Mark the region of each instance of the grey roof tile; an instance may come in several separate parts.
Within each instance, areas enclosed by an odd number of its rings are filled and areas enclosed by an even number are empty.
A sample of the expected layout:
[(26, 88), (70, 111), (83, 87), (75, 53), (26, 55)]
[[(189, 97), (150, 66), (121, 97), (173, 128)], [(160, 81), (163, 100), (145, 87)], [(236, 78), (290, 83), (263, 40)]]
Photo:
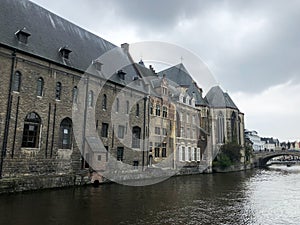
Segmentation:
[[(27, 0), (0, 0), (0, 43), (14, 48), (20, 50), (33, 54), (60, 64), (66, 64), (82, 71), (86, 70), (93, 60), (98, 58), (102, 54), (117, 46), (89, 32), (66, 20)], [(28, 39), (28, 43), (26, 44), (19, 42), (15, 34), (18, 30), (25, 28), (31, 35)], [(69, 61), (65, 63), (60, 54), (59, 49), (67, 45), (71, 51)]]
[(196, 82), (193, 79), (187, 70), (182, 63), (181, 63), (177, 65), (166, 69), (158, 73), (161, 78), (164, 74), (169, 80), (171, 80), (181, 86), (186, 86), (188, 87), (187, 91), (189, 95), (195, 95), (196, 101), (195, 100), (196, 105), (208, 106), (208, 102), (203, 98), (201, 93), (200, 92)]
[(234, 102), (233, 101), (230, 97), (228, 93), (224, 93), (222, 89), (219, 86), (215, 86), (211, 88), (205, 97), (211, 107), (216, 108), (229, 108), (238, 109)]

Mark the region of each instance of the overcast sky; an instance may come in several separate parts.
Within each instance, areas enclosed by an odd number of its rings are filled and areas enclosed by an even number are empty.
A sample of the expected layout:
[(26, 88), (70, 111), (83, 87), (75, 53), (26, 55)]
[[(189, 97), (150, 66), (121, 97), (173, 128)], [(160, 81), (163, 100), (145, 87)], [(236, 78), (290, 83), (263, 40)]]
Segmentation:
[[(278, 138), (283, 141), (300, 139), (300, 73), (300, 1), (296, 0), (283, 1), (265, 1), (255, 0), (251, 1), (215, 0), (200, 1), (188, 0), (147, 0), (109, 0), (73, 0), (34, 0), (32, 1), (84, 28), (117, 45), (125, 42), (132, 43), (143, 41), (161, 41), (175, 44), (190, 50), (196, 54), (207, 64), (222, 88), (230, 94), (236, 104), (245, 115), (246, 129), (257, 130), (261, 136)], [(196, 80), (200, 81), (202, 79), (196, 76)]]

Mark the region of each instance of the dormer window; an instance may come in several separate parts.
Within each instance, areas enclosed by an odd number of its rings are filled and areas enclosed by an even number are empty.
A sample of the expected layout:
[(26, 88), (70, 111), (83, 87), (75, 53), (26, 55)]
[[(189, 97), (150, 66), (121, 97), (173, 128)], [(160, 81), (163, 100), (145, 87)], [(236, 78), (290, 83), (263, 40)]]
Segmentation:
[(61, 54), (62, 58), (67, 59), (69, 59), (69, 54), (73, 51), (70, 50), (68, 46), (65, 46), (61, 48), (60, 47), (59, 51)]
[(102, 65), (103, 65), (100, 61), (96, 60), (93, 60), (92, 63), (96, 70), (101, 71), (102, 69)]
[(123, 70), (119, 70), (117, 73), (119, 77), (121, 80), (125, 80), (125, 76), (126, 74)]
[(28, 40), (28, 37), (32, 35), (31, 34), (25, 27), (22, 29), (17, 31), (15, 34), (19, 42), (26, 44), (27, 44)]

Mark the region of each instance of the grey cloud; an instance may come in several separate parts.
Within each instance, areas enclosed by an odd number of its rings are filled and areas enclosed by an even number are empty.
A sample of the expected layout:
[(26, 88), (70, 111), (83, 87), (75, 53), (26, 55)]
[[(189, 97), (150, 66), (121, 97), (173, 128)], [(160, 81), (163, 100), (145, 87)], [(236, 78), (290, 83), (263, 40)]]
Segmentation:
[[(133, 27), (137, 32), (138, 40), (149, 40), (153, 39), (178, 44), (191, 50), (205, 59), (215, 67), (215, 76), (226, 89), (233, 91), (257, 92), (271, 86), (299, 76), (300, 72), (299, 64), (300, 48), (300, 16), (299, 12), (300, 2), (296, 0), (284, 1), (280, 0), (268, 1), (253, 0), (249, 1), (237, 1), (225, 0), (221, 1), (163, 0), (143, 1), (139, 0), (121, 1), (113, 0), (109, 1), (99, 0), (84, 1), (78, 0), (70, 5), (70, 1), (66, 0), (58, 1), (35, 0), (35, 2), (53, 7), (66, 17), (86, 28), (98, 26), (104, 29), (118, 29), (114, 26), (116, 20), (121, 21), (124, 26)], [(231, 31), (229, 27), (224, 27), (214, 30), (209, 25), (217, 19), (213, 16), (224, 12), (236, 19), (254, 20), (258, 18), (266, 18), (268, 25), (267, 30), (261, 31), (257, 37), (249, 35), (240, 48), (233, 50), (227, 47), (231, 40), (225, 36), (234, 35), (235, 30)], [(196, 22), (200, 26), (176, 31), (176, 27), (181, 20)], [(109, 12), (113, 12), (114, 17), (107, 19)], [(107, 24), (102, 24), (104, 19)]]

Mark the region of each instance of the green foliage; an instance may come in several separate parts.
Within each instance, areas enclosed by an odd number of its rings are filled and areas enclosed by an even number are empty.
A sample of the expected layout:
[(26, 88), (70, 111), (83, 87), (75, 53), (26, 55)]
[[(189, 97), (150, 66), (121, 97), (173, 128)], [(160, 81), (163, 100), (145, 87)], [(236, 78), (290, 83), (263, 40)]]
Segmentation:
[(253, 154), (253, 151), (251, 146), (247, 145), (245, 145), (245, 155), (246, 161), (248, 161), (252, 158)]
[(229, 157), (226, 155), (222, 153), (218, 155), (218, 157), (217, 161), (215, 161), (213, 162), (213, 166), (219, 167), (223, 168), (223, 169), (232, 165), (232, 163)]
[(227, 143), (222, 146), (218, 155), (215, 161), (213, 162), (213, 166), (222, 167), (220, 168), (225, 168), (235, 164), (239, 163), (242, 156), (240, 152), (242, 148), (241, 146), (233, 142), (229, 143)]
[(221, 153), (222, 153), (229, 157), (230, 161), (233, 163), (235, 163), (240, 162), (241, 158), (241, 152), (240, 152), (242, 148), (241, 146), (235, 143), (232, 142), (224, 144), (221, 148)]

